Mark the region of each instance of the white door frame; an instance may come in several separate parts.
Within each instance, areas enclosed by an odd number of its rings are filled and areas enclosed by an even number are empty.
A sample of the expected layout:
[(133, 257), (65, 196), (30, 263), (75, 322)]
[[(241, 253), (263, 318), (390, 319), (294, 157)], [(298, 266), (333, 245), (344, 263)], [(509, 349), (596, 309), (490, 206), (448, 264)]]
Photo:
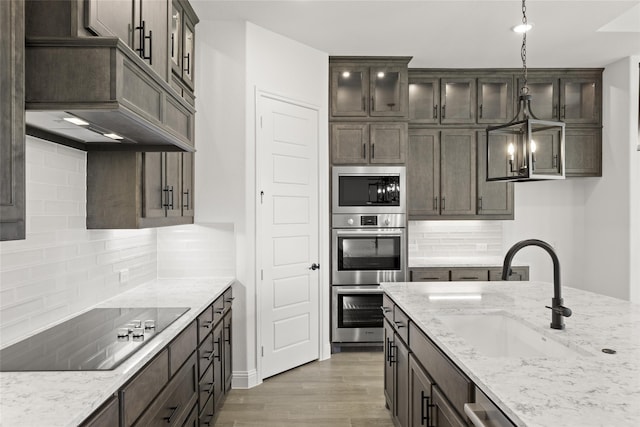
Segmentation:
[(260, 108), (260, 99), (264, 97), (288, 103), (313, 110), (318, 113), (318, 151), (317, 155), (318, 165), (318, 227), (319, 231), (318, 244), (319, 263), (321, 267), (318, 271), (319, 275), (319, 305), (318, 309), (319, 317), (318, 346), (319, 350), (318, 359), (322, 360), (330, 358), (331, 354), (330, 343), (330, 311), (329, 260), (329, 189), (328, 136), (323, 139), (319, 128), (327, 124), (322, 121), (321, 110), (319, 106), (296, 100), (265, 90), (256, 87), (254, 103), (255, 179), (254, 188), (255, 200), (255, 261), (255, 305), (256, 309), (255, 320), (256, 342), (255, 340), (257, 377), (258, 385), (263, 379), (261, 348), (262, 344), (262, 313), (261, 300), (262, 296), (260, 272), (262, 263), (262, 223), (260, 215), (260, 196), (261, 164), (260, 160), (264, 154), (258, 140), (258, 132)]

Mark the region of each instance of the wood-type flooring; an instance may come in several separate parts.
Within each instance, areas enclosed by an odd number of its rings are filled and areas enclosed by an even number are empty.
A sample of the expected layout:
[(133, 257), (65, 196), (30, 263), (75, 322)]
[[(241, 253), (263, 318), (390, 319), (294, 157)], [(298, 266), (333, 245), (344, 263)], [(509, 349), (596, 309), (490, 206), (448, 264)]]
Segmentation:
[(215, 427), (307, 427), (393, 427), (390, 412), (386, 409), (383, 388), (383, 363), (384, 357), (382, 352), (344, 352), (333, 354), (330, 360), (312, 362), (265, 380), (261, 385), (248, 390), (235, 389), (231, 390), (217, 418)]

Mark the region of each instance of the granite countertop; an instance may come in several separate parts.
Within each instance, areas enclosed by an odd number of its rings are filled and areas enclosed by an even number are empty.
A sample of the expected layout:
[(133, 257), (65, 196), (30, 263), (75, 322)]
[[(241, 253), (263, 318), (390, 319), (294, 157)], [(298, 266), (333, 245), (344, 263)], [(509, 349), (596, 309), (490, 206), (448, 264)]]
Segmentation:
[[(496, 256), (494, 257), (489, 256), (483, 257), (409, 257), (408, 264), (409, 268), (430, 267), (501, 267), (505, 258)], [(520, 266), (524, 264), (516, 264)]]
[[(575, 426), (640, 426), (640, 305), (617, 299), (568, 287), (562, 288), (565, 305), (573, 310), (573, 316), (565, 318), (566, 330), (550, 330), (551, 313), (544, 305), (550, 305), (553, 289), (553, 284), (540, 282), (499, 282), (397, 283), (385, 283), (382, 288), (394, 301), (491, 400), (518, 426), (547, 427), (552, 425)], [(549, 339), (560, 342), (573, 351), (567, 357), (491, 357), (482, 353), (446, 326), (443, 316), (461, 314), (488, 314), (498, 312), (534, 329)], [(434, 295), (472, 296), (472, 299), (429, 299)], [(615, 349), (617, 354), (604, 354), (603, 348)]]
[(0, 426), (44, 426), (50, 427), (65, 426), (76, 426), (109, 398), (141, 368), (174, 338), (226, 289), (233, 283), (234, 279), (229, 277), (205, 279), (161, 279), (144, 284), (90, 308), (105, 307), (190, 307), (188, 311), (115, 369), (107, 371), (21, 372), (0, 372)]

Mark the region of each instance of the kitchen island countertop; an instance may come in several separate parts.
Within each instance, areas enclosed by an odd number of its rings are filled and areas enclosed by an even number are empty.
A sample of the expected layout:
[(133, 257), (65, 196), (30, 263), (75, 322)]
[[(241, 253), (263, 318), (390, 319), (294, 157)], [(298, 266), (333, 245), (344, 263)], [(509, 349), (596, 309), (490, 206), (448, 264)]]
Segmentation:
[[(553, 289), (553, 284), (540, 282), (500, 282), (397, 283), (383, 283), (383, 289), (422, 331), (518, 426), (545, 427), (556, 425), (575, 427), (602, 426), (631, 427), (640, 425), (640, 305), (617, 299), (568, 287), (562, 288), (565, 305), (573, 310), (573, 316), (565, 318), (566, 330), (550, 330), (551, 313), (544, 305), (550, 305)], [(487, 356), (448, 328), (441, 319), (447, 315), (488, 314), (497, 312), (512, 318), (576, 351), (572, 356), (561, 358), (531, 357), (497, 357)], [(472, 296), (468, 299), (447, 299), (445, 295)], [(601, 351), (605, 348), (616, 350), (616, 354), (606, 354)], [(428, 298), (434, 295), (444, 298)]]
[(68, 426), (76, 426), (107, 400), (141, 368), (174, 338), (226, 289), (233, 283), (234, 279), (229, 277), (204, 279), (159, 279), (139, 286), (96, 305), (90, 308), (109, 307), (189, 307), (188, 311), (141, 348), (114, 370), (98, 371), (15, 372), (0, 372), (0, 426), (45, 426), (49, 427)]

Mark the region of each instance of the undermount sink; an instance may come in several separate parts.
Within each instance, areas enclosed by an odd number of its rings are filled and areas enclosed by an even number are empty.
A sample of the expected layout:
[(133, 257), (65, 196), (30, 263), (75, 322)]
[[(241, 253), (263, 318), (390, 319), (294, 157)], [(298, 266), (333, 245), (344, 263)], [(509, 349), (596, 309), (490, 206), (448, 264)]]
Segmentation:
[(476, 314), (446, 315), (438, 317), (442, 324), (463, 339), (481, 354), (488, 357), (527, 358), (563, 358), (576, 357), (582, 355), (578, 350), (569, 347), (546, 336), (525, 324), (513, 318), (501, 313), (488, 313), (484, 314)]

